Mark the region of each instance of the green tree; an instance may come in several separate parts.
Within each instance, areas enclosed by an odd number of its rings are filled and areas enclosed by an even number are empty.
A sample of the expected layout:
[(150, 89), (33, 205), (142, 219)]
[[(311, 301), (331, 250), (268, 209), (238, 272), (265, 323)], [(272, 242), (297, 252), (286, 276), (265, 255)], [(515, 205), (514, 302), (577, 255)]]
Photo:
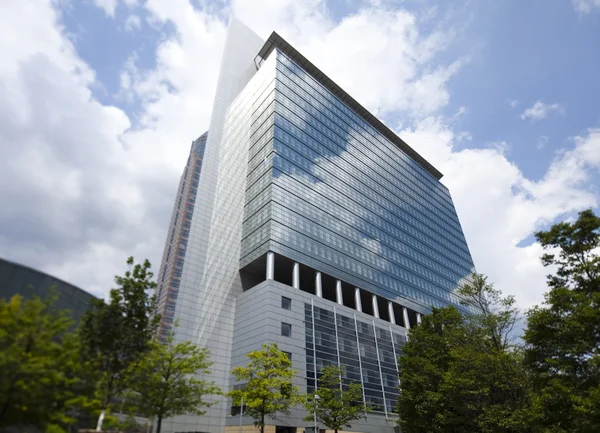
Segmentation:
[(51, 294), (44, 302), (38, 296), (28, 301), (17, 294), (8, 301), (0, 300), (0, 427), (12, 425), (32, 425), (43, 428), (53, 425), (67, 425), (75, 422), (74, 415), (79, 414), (83, 406), (93, 404), (86, 400), (85, 387), (82, 381), (83, 372), (76, 338), (70, 330), (73, 322), (68, 311), (58, 310), (54, 307), (57, 297)]
[(306, 409), (311, 414), (305, 418), (305, 421), (312, 421), (316, 415), (317, 420), (337, 433), (343, 427), (351, 427), (350, 422), (365, 417), (367, 409), (363, 403), (362, 387), (360, 383), (351, 382), (346, 385), (342, 379), (344, 371), (340, 367), (331, 365), (324, 367), (321, 371), (322, 375), (318, 381), (318, 388), (311, 394), (307, 398), (304, 404)]
[(101, 431), (104, 417), (113, 399), (121, 394), (127, 389), (129, 376), (127, 373), (130, 366), (141, 358), (148, 350), (149, 344), (156, 332), (160, 317), (155, 315), (156, 299), (152, 294), (157, 284), (152, 281), (153, 275), (149, 261), (145, 260), (143, 264), (134, 264), (134, 260), (131, 256), (126, 262), (131, 268), (122, 276), (116, 276), (115, 281), (118, 287), (110, 291), (110, 298), (108, 304), (101, 300), (92, 301), (88, 310), (82, 319), (79, 329), (82, 358), (93, 364), (96, 372), (97, 394), (101, 404), (101, 411), (96, 430)]
[(220, 394), (220, 389), (211, 382), (194, 377), (198, 375), (209, 375), (212, 362), (209, 361), (209, 351), (205, 348), (199, 348), (190, 342), (174, 343), (172, 335), (167, 337), (166, 345), (155, 340), (150, 343), (150, 349), (138, 362), (133, 365), (133, 379), (131, 383), (131, 389), (136, 393), (134, 400), (139, 412), (152, 419), (156, 418), (156, 433), (160, 433), (163, 418), (189, 413), (201, 415), (206, 411), (202, 409), (215, 404), (204, 399), (209, 395)]
[[(128, 433), (147, 433), (151, 430), (151, 426), (149, 423), (145, 423), (139, 422), (134, 415), (129, 414), (124, 418), (119, 418), (115, 416), (109, 415), (106, 416), (103, 424), (103, 428), (107, 431), (111, 432)], [(132, 414), (135, 410), (133, 407)]]
[(580, 213), (578, 219), (574, 223), (563, 222), (553, 225), (549, 230), (536, 233), (536, 238), (547, 252), (542, 257), (543, 265), (550, 266), (554, 273), (548, 276), (549, 291), (542, 306), (535, 307), (528, 312), (528, 326), (524, 336), (526, 343), (526, 362), (535, 374), (536, 393), (540, 410), (539, 422), (546, 432), (600, 432), (600, 220), (590, 209)]
[[(402, 354), (399, 359), (399, 369), (400, 393), (397, 403), (397, 408), (400, 424), (403, 432), (408, 433), (428, 431), (433, 433), (446, 431), (453, 432), (449, 427), (451, 423), (450, 416), (450, 408), (446, 403), (449, 399), (443, 392), (443, 386), (446, 374), (450, 367), (452, 359), (451, 351), (457, 339), (465, 330), (464, 319), (462, 315), (455, 307), (439, 309), (434, 308), (430, 314), (423, 316), (422, 323), (410, 331), (410, 339), (403, 347)], [(465, 432), (472, 431), (466, 428)]]
[(470, 306), (474, 308), (475, 313), (466, 316), (466, 322), (470, 324), (471, 329), (482, 333), (489, 341), (492, 347), (498, 351), (508, 350), (512, 345), (514, 336), (512, 333), (515, 325), (519, 319), (519, 314), (514, 296), (507, 296), (503, 297), (501, 292), (488, 282), (487, 277), (481, 274), (473, 273), (471, 277), (473, 283), (465, 283), (457, 290), (457, 294), (462, 297), (461, 303), (466, 306)]
[(296, 375), (297, 371), (292, 368), (292, 362), (285, 353), (279, 350), (277, 344), (263, 344), (262, 349), (247, 354), (249, 361), (248, 367), (236, 367), (231, 371), (237, 381), (245, 382), (243, 389), (234, 390), (228, 394), (233, 400), (234, 404), (240, 405), (243, 399), (245, 413), (253, 418), (256, 426), (260, 428), (261, 433), (264, 433), (265, 418), (280, 413), (288, 414), (291, 407), (301, 402), (299, 387), (292, 385), (292, 380)]
[(432, 432), (531, 432), (528, 420), (530, 414), (531, 382), (523, 363), (521, 351), (511, 343), (511, 331), (517, 319), (517, 313), (512, 297), (504, 297), (481, 275), (473, 274), (471, 283), (465, 285), (458, 290), (466, 305), (474, 306), (472, 314), (464, 314), (454, 307), (434, 308), (429, 315), (424, 316), (421, 325), (410, 330), (409, 341), (404, 346), (399, 362), (401, 392), (398, 401), (399, 421), (404, 433), (427, 431)]

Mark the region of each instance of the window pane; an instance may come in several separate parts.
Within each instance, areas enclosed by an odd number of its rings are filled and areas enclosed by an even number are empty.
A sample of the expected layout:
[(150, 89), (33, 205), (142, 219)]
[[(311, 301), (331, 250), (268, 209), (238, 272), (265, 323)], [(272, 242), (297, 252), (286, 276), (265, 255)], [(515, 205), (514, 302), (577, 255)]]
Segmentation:
[(281, 333), (282, 335), (287, 337), (291, 337), (291, 326), (290, 324), (284, 323), (282, 321), (281, 329)]
[(286, 297), (283, 297), (282, 295), (281, 306), (281, 307), (287, 310), (291, 310), (291, 299)]

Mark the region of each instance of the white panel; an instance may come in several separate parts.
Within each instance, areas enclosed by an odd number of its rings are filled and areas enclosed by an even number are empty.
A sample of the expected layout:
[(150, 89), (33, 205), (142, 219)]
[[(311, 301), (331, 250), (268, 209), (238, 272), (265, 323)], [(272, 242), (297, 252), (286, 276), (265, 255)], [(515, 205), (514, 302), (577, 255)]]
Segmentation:
[[(204, 158), (181, 282), (176, 313), (179, 324), (175, 338), (179, 341), (189, 340), (210, 350), (212, 360), (216, 361), (212, 368), (211, 379), (227, 393), (229, 385), (231, 345), (233, 330), (236, 294), (241, 291), (240, 283), (233, 277), (239, 257), (239, 239), (233, 240), (236, 234), (241, 231), (241, 219), (238, 214), (229, 214), (222, 208), (231, 203), (222, 201), (231, 197), (218, 197), (227, 187), (224, 177), (235, 175), (231, 182), (244, 182), (246, 174), (245, 167), (232, 172), (230, 163), (241, 163), (232, 160), (232, 149), (227, 149), (226, 125), (228, 108), (256, 73), (254, 58), (264, 43), (257, 35), (235, 18), (231, 18), (225, 43)], [(181, 422), (186, 424), (185, 430), (222, 433), (228, 412), (228, 403), (224, 397), (217, 397), (217, 404), (209, 408), (204, 416), (182, 416), (164, 421), (163, 432), (181, 431)], [(220, 251), (215, 245), (217, 235), (225, 242)], [(224, 231), (224, 225), (231, 223), (232, 232)], [(210, 268), (214, 278), (206, 278)], [(222, 261), (224, 252), (232, 254)], [(243, 211), (243, 206), (237, 205), (239, 212)], [(224, 214), (229, 218), (218, 221)], [(231, 245), (236, 242), (237, 246), (232, 250)], [(239, 125), (247, 126), (248, 122)]]

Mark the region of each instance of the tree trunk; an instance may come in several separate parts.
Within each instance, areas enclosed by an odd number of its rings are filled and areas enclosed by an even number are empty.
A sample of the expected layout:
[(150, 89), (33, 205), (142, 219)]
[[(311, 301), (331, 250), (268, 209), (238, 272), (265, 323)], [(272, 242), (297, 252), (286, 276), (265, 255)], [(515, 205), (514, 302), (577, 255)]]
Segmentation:
[(102, 431), (102, 427), (106, 412), (107, 409), (109, 405), (112, 386), (114, 378), (114, 376), (112, 376), (109, 382), (107, 392), (102, 402), (102, 407), (101, 405), (102, 410), (99, 416), (97, 424), (96, 431)]
[(158, 416), (157, 418), (157, 422), (156, 433), (160, 433), (161, 431), (162, 420), (162, 416)]
[(261, 433), (264, 433), (264, 429), (265, 425), (264, 418), (265, 420), (264, 414), (262, 414), (261, 417)]
[(105, 415), (106, 410), (104, 408), (100, 413), (97, 424), (96, 431), (102, 431), (102, 427)]
[[(6, 398), (0, 412), (0, 422), (7, 415), (10, 407), (11, 399), (12, 394), (16, 387), (17, 382), (21, 379), (21, 374), (16, 374), (13, 379), (10, 385), (6, 394)], [(28, 344), (25, 354), (28, 355), (31, 350)]]
[(2, 421), (2, 420), (8, 411), (10, 401), (8, 397), (4, 403), (1, 411), (0, 412), (0, 421)]
[(0, 424), (4, 417), (7, 413), (10, 406), (10, 397), (15, 382), (13, 382), (9, 388), (7, 395), (1, 410), (0, 411)]

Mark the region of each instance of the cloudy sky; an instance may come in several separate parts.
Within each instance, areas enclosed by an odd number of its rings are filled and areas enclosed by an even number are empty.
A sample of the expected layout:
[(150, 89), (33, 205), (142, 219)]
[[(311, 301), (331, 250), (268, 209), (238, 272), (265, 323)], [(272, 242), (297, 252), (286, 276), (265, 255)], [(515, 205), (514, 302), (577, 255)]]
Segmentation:
[(600, 209), (600, 0), (529, 0), (482, 1), (235, 0), (231, 2), (200, 0), (7, 0), (0, 2), (0, 178), (0, 257), (39, 268), (101, 296), (111, 288), (113, 275), (123, 272), (125, 257), (148, 258), (158, 268), (178, 179), (186, 160), (191, 141), (207, 129), (228, 18), (232, 12), (265, 39), (275, 29), (445, 174), (443, 181), (451, 190), (477, 267), (507, 293), (514, 293), (524, 309), (540, 301), (545, 290), (545, 271), (538, 260), (541, 252), (531, 233), (586, 208)]

